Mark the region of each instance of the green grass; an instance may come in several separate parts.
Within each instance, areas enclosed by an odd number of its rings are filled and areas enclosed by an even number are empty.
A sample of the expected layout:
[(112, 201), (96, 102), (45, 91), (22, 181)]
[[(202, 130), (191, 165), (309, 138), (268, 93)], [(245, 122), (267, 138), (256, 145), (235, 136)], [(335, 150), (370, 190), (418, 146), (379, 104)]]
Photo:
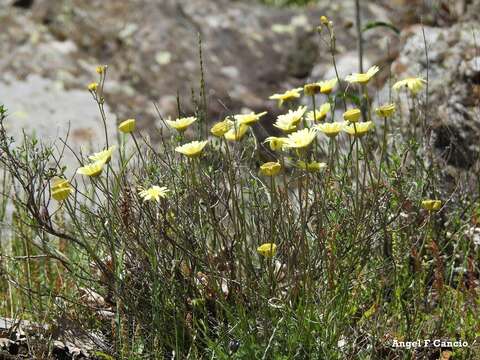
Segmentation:
[[(204, 99), (197, 99), (198, 109), (195, 114), (183, 114), (179, 100), (179, 116), (194, 115), (198, 120), (190, 126), (194, 140), (210, 139), (200, 157), (189, 158), (175, 151), (175, 147), (190, 141), (184, 133), (160, 130), (164, 142), (152, 145), (140, 132), (118, 133), (119, 146), (99, 163), (101, 175), (89, 177), (77, 174), (67, 179), (73, 191), (65, 200), (57, 201), (52, 198), (56, 178), (66, 178), (60, 150), (26, 135), (23, 142), (13, 144), (4, 126), (9, 120), (5, 107), (0, 110), (0, 164), (2, 168), (2, 235), (0, 291), (2, 315), (50, 323), (66, 318), (87, 331), (101, 333), (111, 347), (98, 350), (98, 358), (135, 359), (164, 359), (174, 352), (179, 359), (411, 359), (414, 350), (392, 347), (393, 340), (458, 339), (472, 344), (480, 332), (477, 318), (479, 302), (477, 282), (479, 252), (466, 230), (479, 225), (478, 180), (473, 189), (460, 180), (452, 193), (444, 185), (440, 160), (433, 156), (426, 129), (423, 91), (415, 95), (402, 88), (412, 108), (408, 115), (397, 112), (385, 119), (377, 116), (370, 102), (377, 90), (372, 86), (349, 85), (355, 95), (345, 95), (343, 82), (331, 94), (302, 95), (307, 102), (326, 103), (341, 112), (356, 105), (348, 102), (355, 98), (363, 110), (363, 120), (376, 124), (361, 138), (342, 133), (332, 139), (319, 132), (312, 144), (298, 150), (290, 148), (269, 152), (283, 168), (277, 176), (267, 176), (259, 170), (259, 144), (248, 127), (242, 140), (230, 141), (209, 135), (210, 124)], [(170, 192), (158, 201), (144, 201), (138, 189), (164, 185)], [(102, 70), (97, 89), (90, 91), (104, 121), (104, 87), (107, 71)], [(454, 349), (454, 359), (472, 359), (480, 356), (477, 346)], [(322, 161), (327, 165), (318, 171), (307, 171), (298, 166), (298, 161)], [(271, 242), (277, 246), (274, 257), (260, 255), (256, 247)], [(441, 208), (430, 212), (421, 204), (424, 199), (441, 199)], [(338, 112), (331, 111), (323, 122), (341, 121)], [(297, 98), (284, 104), (282, 110), (297, 109)], [(434, 353), (440, 349), (419, 349), (418, 356)], [(297, 124), (298, 129), (315, 125), (302, 119)], [(391, 101), (400, 106), (402, 99), (393, 92)], [(81, 167), (90, 161), (76, 153)], [(11, 207), (11, 217), (5, 209), (8, 203)], [(199, 94), (206, 93), (203, 81)], [(159, 124), (165, 122), (159, 113)]]

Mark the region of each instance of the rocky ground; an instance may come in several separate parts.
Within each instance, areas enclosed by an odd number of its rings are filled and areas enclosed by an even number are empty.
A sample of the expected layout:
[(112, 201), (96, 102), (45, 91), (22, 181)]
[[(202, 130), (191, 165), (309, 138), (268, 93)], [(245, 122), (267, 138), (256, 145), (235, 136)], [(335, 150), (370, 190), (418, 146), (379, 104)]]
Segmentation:
[[(198, 43), (201, 37), (210, 118), (216, 119), (227, 113), (245, 110), (269, 110), (273, 119), (278, 109), (267, 98), (273, 92), (300, 85), (309, 80), (332, 76), (330, 57), (327, 48), (315, 31), (320, 15), (326, 14), (335, 22), (338, 36), (338, 61), (341, 72), (347, 74), (357, 69), (357, 64), (353, 5), (346, 1), (338, 2), (322, 1), (317, 5), (300, 9), (281, 9), (262, 6), (255, 2), (224, 0), (133, 0), (117, 2), (70, 0), (57, 1), (39, 0), (0, 0), (0, 21), (3, 30), (0, 35), (0, 100), (10, 109), (11, 132), (19, 134), (23, 128), (34, 131), (41, 137), (53, 139), (64, 134), (70, 123), (73, 147), (97, 142), (99, 118), (94, 103), (85, 88), (88, 83), (96, 79), (95, 68), (96, 64), (108, 64), (107, 100), (110, 126), (122, 119), (135, 116), (142, 128), (152, 130), (159, 123), (152, 103), (157, 103), (164, 116), (177, 116), (176, 95), (180, 95), (185, 113), (193, 112), (192, 91), (198, 98), (200, 79)], [(372, 30), (366, 33), (366, 64), (388, 61), (386, 35), (390, 42), (393, 57), (399, 40), (390, 32)], [(372, 20), (391, 21), (392, 11), (386, 6), (370, 2), (363, 7), (364, 22)]]
[[(337, 34), (338, 65), (341, 74), (346, 75), (358, 69), (356, 48), (353, 1), (332, 2), (324, 1), (306, 8), (284, 9), (265, 7), (253, 1), (213, 0), (133, 0), (117, 2), (70, 0), (57, 1), (39, 0), (0, 0), (0, 20), (3, 30), (0, 35), (0, 100), (9, 108), (11, 132), (18, 134), (22, 128), (36, 132), (42, 138), (54, 139), (65, 134), (70, 125), (70, 140), (75, 148), (99, 142), (103, 137), (98, 132), (99, 118), (95, 105), (85, 88), (86, 84), (96, 79), (94, 69), (97, 64), (109, 64), (107, 97), (109, 126), (113, 128), (118, 120), (135, 116), (142, 128), (151, 130), (160, 125), (152, 103), (157, 103), (164, 116), (177, 116), (176, 96), (180, 94), (182, 110), (188, 114), (196, 108), (191, 96), (199, 97), (200, 72), (199, 65), (199, 37), (202, 42), (203, 60), (210, 119), (217, 119), (228, 113), (246, 110), (260, 111), (267, 110), (273, 119), (278, 111), (268, 97), (271, 93), (312, 81), (333, 76), (328, 48), (315, 31), (320, 15), (326, 14), (334, 21)], [(364, 2), (362, 10), (363, 24), (373, 21), (391, 22), (402, 31), (400, 36), (385, 28), (376, 28), (365, 32), (365, 64), (383, 64), (385, 79), (393, 59), (393, 76), (426, 74), (426, 65), (421, 27), (413, 24), (423, 21), (430, 51), (431, 101), (440, 103), (439, 114), (451, 113), (452, 118), (439, 126), (438, 147), (448, 148), (450, 141), (444, 126), (454, 125), (454, 138), (462, 140), (476, 135), (474, 131), (458, 128), (458, 117), (469, 119), (478, 80), (477, 50), (474, 40), (478, 2), (464, 1), (434, 1), (396, 0)], [(470, 151), (479, 152), (471, 141), (462, 142), (465, 149), (449, 150), (449, 160), (456, 166), (465, 167), (472, 163)], [(443, 84), (458, 79), (451, 98)]]
[[(109, 77), (106, 87), (107, 115), (112, 135), (117, 122), (128, 117), (137, 117), (140, 127), (157, 139), (153, 130), (160, 126), (153, 104), (157, 103), (163, 115), (175, 117), (177, 113), (176, 96), (180, 94), (182, 110), (188, 114), (196, 109), (191, 93), (198, 97), (201, 78), (199, 64), (199, 38), (201, 39), (210, 118), (215, 121), (228, 113), (268, 110), (272, 119), (278, 112), (275, 103), (267, 99), (271, 93), (333, 76), (328, 48), (316, 31), (320, 15), (326, 15), (334, 21), (338, 37), (337, 42), (339, 72), (343, 76), (358, 70), (353, 1), (321, 1), (316, 5), (299, 9), (266, 8), (255, 1), (213, 0), (130, 0), (126, 1), (74, 0), (0, 0), (0, 99), (9, 109), (8, 129), (18, 138), (23, 128), (45, 140), (54, 140), (70, 131), (70, 143), (74, 149), (97, 149), (103, 138), (98, 111), (85, 85), (96, 79), (95, 65), (109, 64)], [(376, 28), (365, 32), (365, 65), (380, 64), (383, 72), (376, 85), (382, 88), (390, 70), (394, 77), (421, 75), (429, 79), (428, 118), (432, 125), (434, 146), (438, 155), (444, 158), (446, 171), (452, 176), (473, 166), (479, 155), (480, 116), (478, 104), (480, 97), (480, 55), (479, 34), (480, 0), (448, 1), (387, 0), (362, 2), (362, 22), (377, 21), (391, 22), (401, 31), (399, 35), (387, 28)], [(0, 349), (14, 346), (19, 339), (6, 336), (1, 335)], [(425, 41), (427, 45), (428, 61), (425, 52)], [(65, 344), (64, 352), (70, 352)]]

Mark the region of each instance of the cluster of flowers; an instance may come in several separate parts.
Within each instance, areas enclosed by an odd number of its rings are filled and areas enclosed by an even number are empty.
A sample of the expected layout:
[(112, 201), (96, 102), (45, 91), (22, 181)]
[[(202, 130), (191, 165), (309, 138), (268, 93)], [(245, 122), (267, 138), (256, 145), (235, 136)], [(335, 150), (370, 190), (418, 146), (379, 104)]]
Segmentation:
[[(270, 137), (266, 139), (272, 151), (284, 150), (291, 148), (300, 149), (308, 147), (316, 138), (317, 132), (321, 132), (331, 139), (335, 138), (342, 130), (355, 138), (359, 138), (365, 135), (374, 125), (372, 121), (359, 122), (362, 115), (361, 110), (357, 108), (353, 108), (344, 112), (342, 122), (335, 122), (332, 115), (332, 122), (325, 122), (328, 114), (331, 110), (331, 102), (326, 102), (318, 108), (306, 114), (306, 119), (309, 123), (324, 122), (298, 130), (298, 126), (301, 124), (307, 108), (301, 105), (297, 110), (289, 110), (287, 114), (280, 115), (274, 125), (285, 133), (287, 137)], [(307, 84), (302, 88), (291, 89), (281, 94), (273, 94), (270, 99), (277, 100), (280, 107), (287, 101), (299, 99), (303, 90), (305, 95), (314, 97), (318, 94), (324, 94), (329, 96), (337, 84), (337, 78), (317, 83)], [(426, 81), (421, 78), (407, 78), (394, 84), (392, 89), (397, 90), (406, 87), (414, 97), (423, 87)], [(366, 85), (379, 70), (378, 66), (373, 66), (365, 73), (356, 73), (348, 76), (344, 79), (352, 84)], [(265, 176), (276, 176), (281, 170), (281, 164), (277, 162), (269, 162), (261, 165), (261, 170)], [(264, 243), (257, 248), (257, 252), (264, 257), (269, 258), (274, 257), (277, 251), (277, 245), (273, 243)], [(394, 103), (389, 103), (376, 108), (376, 114), (386, 120), (394, 114), (396, 107)], [(298, 161), (297, 166), (310, 172), (317, 171), (327, 166), (326, 164), (313, 161), (309, 163)], [(442, 204), (440, 200), (423, 200), (421, 206), (428, 211), (438, 211)]]
[[(344, 112), (343, 117), (344, 121), (338, 122), (334, 121), (332, 115), (332, 122), (325, 121), (331, 109), (331, 102), (327, 102), (305, 115), (307, 107), (301, 106), (294, 110), (289, 110), (287, 114), (280, 115), (274, 125), (285, 133), (286, 137), (268, 137), (266, 141), (272, 151), (285, 150), (291, 148), (300, 149), (308, 147), (316, 138), (318, 131), (333, 139), (342, 131), (357, 139), (368, 133), (375, 125), (372, 121), (359, 122), (362, 115), (361, 110), (357, 108), (353, 108)], [(280, 107), (284, 102), (300, 98), (302, 90), (305, 95), (313, 97), (317, 94), (330, 95), (337, 84), (337, 78), (317, 83), (307, 84), (302, 88), (291, 89), (282, 94), (274, 94), (269, 98), (278, 101)], [(344, 79), (351, 84), (366, 85), (379, 70), (379, 66), (373, 66), (365, 73), (356, 73), (348, 76)], [(423, 87), (425, 80), (421, 78), (408, 78), (396, 83), (392, 88), (396, 90), (406, 86), (413, 94), (417, 94)], [(396, 109), (395, 104), (391, 103), (380, 106), (376, 110), (377, 115), (383, 118), (391, 117)], [(280, 163), (268, 163), (263, 166), (265, 175), (274, 176), (280, 171)], [(299, 161), (298, 166), (303, 169), (310, 171), (318, 171), (326, 165), (316, 162), (306, 163)], [(304, 117), (313, 126), (298, 129)]]
[[(300, 98), (302, 90), (305, 95), (314, 97), (318, 94), (329, 96), (329, 101), (306, 114), (307, 107), (301, 105), (295, 110), (290, 110), (285, 114), (278, 116), (274, 126), (281, 130), (286, 135), (282, 137), (268, 137), (265, 141), (272, 151), (300, 150), (309, 147), (316, 139), (319, 131), (331, 139), (335, 138), (342, 131), (355, 138), (360, 138), (375, 126), (372, 121), (359, 122), (362, 115), (360, 108), (352, 108), (343, 113), (343, 121), (339, 122), (334, 121), (333, 116), (331, 122), (326, 121), (328, 115), (331, 111), (331, 101), (330, 96), (338, 82), (337, 78), (316, 83), (307, 84), (302, 88), (291, 89), (283, 93), (270, 96), (270, 100), (277, 100), (280, 107), (286, 102)], [(259, 121), (267, 112), (256, 113), (252, 112), (247, 114), (237, 114), (214, 124), (210, 131), (213, 136), (230, 141), (240, 141), (247, 133), (250, 127)], [(77, 170), (77, 174), (95, 178), (101, 174), (106, 164), (110, 162), (116, 146), (112, 146), (104, 150), (89, 156), (89, 162)], [(175, 151), (189, 158), (196, 158), (201, 156), (209, 140), (198, 141), (196, 140), (176, 147)], [(72, 185), (65, 179), (57, 178), (53, 180), (51, 188), (52, 197), (58, 201), (64, 201), (74, 191)], [(157, 201), (168, 196), (169, 190), (163, 186), (154, 185), (149, 188), (139, 188), (139, 196), (145, 201)], [(404, 87), (408, 88), (412, 95), (416, 95), (424, 86), (425, 80), (421, 78), (407, 78), (396, 83), (392, 89), (397, 90)], [(344, 78), (348, 83), (366, 85), (379, 70), (379, 66), (373, 66), (365, 73), (355, 73)], [(180, 133), (185, 132), (191, 125), (197, 121), (196, 117), (190, 116), (166, 121), (169, 126)], [(281, 164), (277, 162), (269, 162), (260, 166), (260, 170), (263, 175), (272, 177), (278, 175), (281, 170)], [(298, 159), (297, 166), (301, 169), (316, 173), (328, 165), (316, 161), (306, 162)], [(265, 257), (275, 257), (277, 246), (273, 243), (266, 243), (257, 248), (258, 253)], [(377, 115), (385, 119), (392, 116), (395, 111), (395, 103), (382, 105), (376, 109)], [(119, 124), (118, 130), (125, 134), (133, 133), (136, 127), (136, 119), (127, 119)], [(422, 202), (422, 207), (430, 211), (438, 211), (441, 207), (441, 200), (426, 200)], [(95, 95), (100, 85), (94, 82), (88, 85), (88, 90)], [(101, 76), (106, 70), (106, 66), (99, 66), (96, 70)]]

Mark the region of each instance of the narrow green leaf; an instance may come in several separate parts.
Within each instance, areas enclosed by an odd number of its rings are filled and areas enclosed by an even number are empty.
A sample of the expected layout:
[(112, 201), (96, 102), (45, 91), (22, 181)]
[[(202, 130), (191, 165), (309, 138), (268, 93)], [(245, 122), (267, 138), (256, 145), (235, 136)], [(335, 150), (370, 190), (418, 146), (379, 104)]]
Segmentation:
[(390, 29), (396, 33), (398, 35), (400, 34), (400, 30), (396, 27), (393, 24), (381, 21), (373, 21), (367, 23), (362, 30), (362, 32), (364, 32), (371, 29), (379, 27), (385, 27)]

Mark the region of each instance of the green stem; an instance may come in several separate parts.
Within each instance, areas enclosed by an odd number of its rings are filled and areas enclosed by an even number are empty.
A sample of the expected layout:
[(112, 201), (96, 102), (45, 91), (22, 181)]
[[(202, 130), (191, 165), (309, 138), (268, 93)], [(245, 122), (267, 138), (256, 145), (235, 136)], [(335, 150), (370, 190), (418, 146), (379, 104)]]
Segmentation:
[(355, 4), (356, 26), (357, 35), (358, 51), (358, 57), (360, 73), (364, 73), (363, 66), (363, 42), (361, 24), (360, 2), (359, 0), (355, 0)]
[(359, 148), (358, 141), (359, 141), (356, 135), (357, 132), (356, 123), (353, 123), (355, 135), (354, 134), (355, 152), (356, 156), (355, 157), (356, 175), (355, 173), (356, 180), (355, 189), (355, 206), (357, 217), (359, 213), (359, 205), (360, 207), (359, 200), (359, 190), (360, 184), (359, 163)]
[(136, 138), (132, 132), (131, 135), (134, 142), (138, 152), (140, 156), (140, 157), (145, 169), (146, 169), (146, 164), (145, 160), (143, 156), (143, 154), (137, 141)]

